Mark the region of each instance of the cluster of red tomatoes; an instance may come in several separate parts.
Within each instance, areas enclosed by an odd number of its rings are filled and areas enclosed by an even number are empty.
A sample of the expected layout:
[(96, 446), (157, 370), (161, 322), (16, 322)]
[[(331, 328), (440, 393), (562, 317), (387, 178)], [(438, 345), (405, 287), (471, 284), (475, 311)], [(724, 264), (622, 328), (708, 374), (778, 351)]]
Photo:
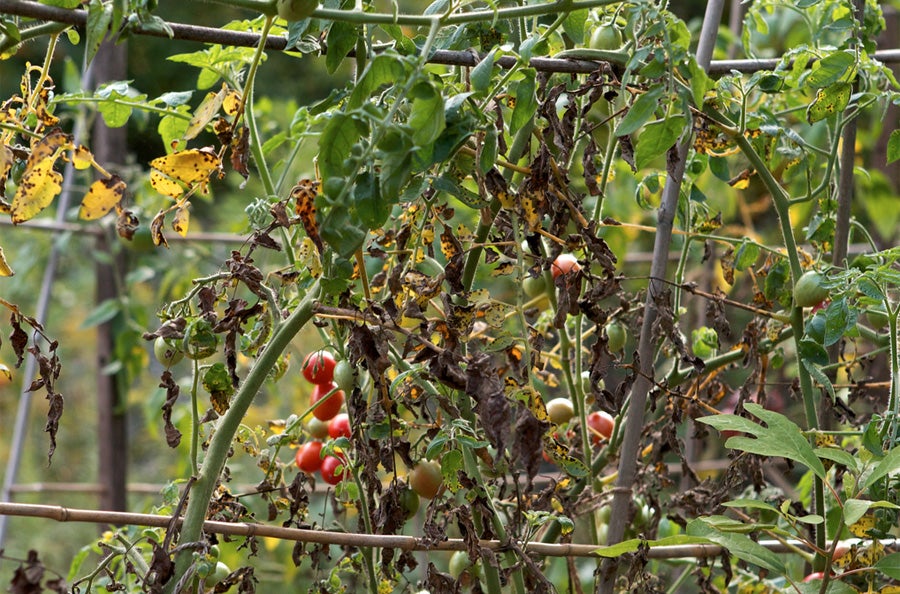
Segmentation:
[(304, 378), (314, 385), (310, 400), (315, 407), (312, 412), (314, 418), (306, 425), (313, 439), (301, 445), (295, 454), (295, 463), (299, 469), (310, 474), (319, 472), (325, 482), (335, 486), (346, 477), (346, 460), (339, 454), (330, 454), (322, 455), (323, 439), (329, 438), (351, 437), (349, 415), (340, 412), (345, 400), (345, 394), (335, 381), (337, 375), (339, 379), (348, 374), (352, 376), (352, 372), (347, 361), (337, 362), (330, 352), (323, 350), (310, 353), (304, 361), (302, 371)]

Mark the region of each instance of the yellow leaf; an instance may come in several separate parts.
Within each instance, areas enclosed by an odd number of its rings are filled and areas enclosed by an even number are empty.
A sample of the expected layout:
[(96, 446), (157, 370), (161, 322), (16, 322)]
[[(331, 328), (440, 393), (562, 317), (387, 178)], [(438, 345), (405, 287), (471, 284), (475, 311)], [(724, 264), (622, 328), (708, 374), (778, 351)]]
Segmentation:
[(45, 136), (32, 142), (31, 151), (28, 161), (28, 168), (32, 167), (38, 162), (48, 158), (55, 160), (61, 150), (72, 148), (72, 139), (70, 135), (64, 133), (58, 129), (53, 129)]
[(8, 264), (6, 260), (4, 254), (3, 249), (4, 248), (0, 247), (0, 276), (13, 276), (14, 272)]
[(13, 152), (6, 144), (0, 146), (0, 188), (4, 188), (10, 170), (15, 160)]
[(12, 373), (8, 366), (4, 364), (0, 364), (0, 386), (2, 386), (11, 383), (13, 378)]
[(181, 185), (154, 169), (151, 169), (150, 176), (151, 185), (161, 194), (175, 198), (176, 198), (185, 192)]
[(183, 237), (187, 235), (190, 220), (190, 216), (188, 206), (190, 205), (185, 205), (177, 210), (174, 218), (172, 222), (172, 227), (177, 233)]
[(179, 181), (189, 186), (206, 181), (211, 173), (221, 166), (217, 155), (209, 149), (192, 149), (160, 157), (151, 161), (151, 183), (160, 193), (171, 196), (179, 196), (182, 192), (180, 188), (176, 193), (172, 180)]
[(62, 175), (52, 170), (54, 159), (46, 158), (38, 162), (35, 167), (30, 167), (26, 170), (21, 179), (11, 206), (12, 223), (17, 224), (30, 220), (50, 204), (61, 189)]
[(95, 181), (84, 198), (79, 213), (79, 218), (86, 220), (94, 220), (103, 216), (119, 204), (124, 195), (126, 188), (125, 182), (118, 175), (112, 175), (111, 177)]
[(232, 89), (228, 89), (223, 102), (223, 108), (226, 114), (232, 116), (237, 114), (241, 103), (241, 94)]
[(189, 140), (195, 138), (217, 114), (226, 96), (227, 87), (224, 83), (221, 89), (216, 93), (209, 92), (196, 110), (183, 136), (183, 140)]
[(73, 152), (72, 157), (72, 162), (75, 168), (79, 170), (88, 169), (93, 164), (94, 160), (92, 153), (83, 145), (79, 145)]

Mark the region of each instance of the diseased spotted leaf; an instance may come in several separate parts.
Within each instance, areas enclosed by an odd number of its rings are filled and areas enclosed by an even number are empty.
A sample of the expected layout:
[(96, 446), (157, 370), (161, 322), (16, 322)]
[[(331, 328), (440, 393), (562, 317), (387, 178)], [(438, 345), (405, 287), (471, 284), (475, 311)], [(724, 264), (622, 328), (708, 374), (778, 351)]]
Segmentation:
[(79, 218), (86, 220), (93, 220), (98, 219), (105, 215), (120, 204), (126, 189), (125, 183), (118, 175), (112, 175), (111, 177), (95, 181), (84, 198), (79, 211)]
[(20, 181), (11, 206), (12, 223), (17, 224), (30, 220), (48, 206), (61, 191), (62, 175), (53, 170), (54, 160), (49, 158), (40, 161), (34, 166), (27, 169)]
[(205, 129), (206, 125), (216, 116), (224, 101), (228, 90), (227, 85), (223, 84), (220, 90), (215, 93), (209, 92), (195, 111), (183, 136), (183, 140), (189, 140), (194, 138)]
[(204, 184), (211, 174), (220, 167), (220, 161), (218, 157), (211, 149), (190, 149), (154, 159), (150, 164), (152, 168), (150, 176), (151, 184), (159, 193), (175, 198), (184, 193), (184, 189), (178, 182), (191, 186), (198, 183)]
[(172, 227), (180, 236), (185, 237), (188, 231), (190, 219), (189, 204), (186, 205), (178, 209), (172, 222)]
[(0, 249), (0, 276), (13, 276), (14, 272), (8, 263), (5, 257), (2, 246)]

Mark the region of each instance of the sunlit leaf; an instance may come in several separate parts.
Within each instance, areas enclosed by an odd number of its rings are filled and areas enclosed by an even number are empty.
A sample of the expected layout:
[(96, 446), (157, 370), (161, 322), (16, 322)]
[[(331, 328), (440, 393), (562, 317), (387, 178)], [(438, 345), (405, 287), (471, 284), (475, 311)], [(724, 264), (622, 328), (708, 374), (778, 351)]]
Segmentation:
[(16, 224), (28, 221), (48, 206), (61, 191), (62, 175), (52, 170), (55, 160), (51, 158), (45, 158), (25, 171), (20, 181), (14, 198), (11, 205), (12, 222)]
[(6, 277), (14, 275), (14, 272), (7, 262), (2, 247), (0, 247), (0, 276)]
[(689, 522), (686, 531), (689, 536), (705, 538), (723, 547), (736, 557), (742, 560), (778, 573), (784, 573), (785, 567), (779, 555), (767, 549), (744, 534), (729, 532), (721, 532), (714, 528), (708, 523), (706, 518), (699, 518)]
[(185, 190), (174, 181), (179, 181), (189, 186), (198, 183), (203, 183), (207, 180), (211, 173), (220, 167), (220, 161), (215, 153), (207, 149), (193, 149), (175, 153), (154, 159), (150, 164), (152, 168), (150, 176), (152, 187), (162, 194), (174, 197), (180, 196)]
[(94, 220), (102, 217), (119, 204), (124, 196), (126, 188), (125, 182), (116, 174), (108, 178), (98, 180), (93, 183), (84, 198), (79, 211), (79, 218), (86, 220)]
[(183, 137), (184, 140), (189, 140), (194, 138), (205, 129), (206, 125), (215, 117), (222, 105), (228, 91), (227, 85), (223, 84), (220, 90), (215, 93), (209, 92), (196, 110), (185, 131)]
[(176, 212), (172, 222), (172, 227), (180, 236), (184, 237), (187, 235), (189, 226), (190, 219), (189, 204), (186, 205), (178, 209)]

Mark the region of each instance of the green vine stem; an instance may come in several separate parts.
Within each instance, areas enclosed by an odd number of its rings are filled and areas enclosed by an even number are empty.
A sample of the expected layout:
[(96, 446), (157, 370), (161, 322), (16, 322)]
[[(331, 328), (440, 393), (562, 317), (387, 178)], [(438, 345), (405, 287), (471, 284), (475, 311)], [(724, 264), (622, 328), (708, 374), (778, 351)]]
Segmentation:
[[(321, 290), (317, 281), (308, 290), (304, 298), (288, 318), (279, 324), (270, 341), (248, 374), (233, 400), (229, 409), (216, 427), (198, 477), (192, 488), (179, 541), (181, 544), (201, 541), (203, 526), (211, 499), (231, 448), (233, 439), (246, 413), (271, 370), (292, 339), (312, 317), (314, 305)], [(175, 573), (166, 588), (167, 594), (174, 594), (174, 589), (188, 569), (192, 557), (189, 549), (182, 549), (175, 557)]]

